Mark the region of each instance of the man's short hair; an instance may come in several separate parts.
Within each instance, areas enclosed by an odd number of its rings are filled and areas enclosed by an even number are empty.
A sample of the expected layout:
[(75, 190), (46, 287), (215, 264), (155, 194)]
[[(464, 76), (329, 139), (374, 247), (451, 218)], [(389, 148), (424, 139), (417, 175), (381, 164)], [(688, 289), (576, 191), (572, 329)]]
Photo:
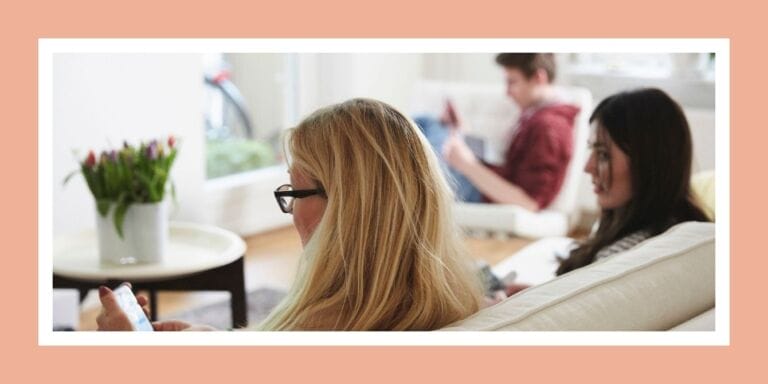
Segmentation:
[(517, 69), (521, 71), (527, 79), (531, 79), (540, 68), (546, 71), (550, 83), (554, 81), (556, 69), (554, 53), (499, 53), (496, 57), (496, 63), (507, 69)]

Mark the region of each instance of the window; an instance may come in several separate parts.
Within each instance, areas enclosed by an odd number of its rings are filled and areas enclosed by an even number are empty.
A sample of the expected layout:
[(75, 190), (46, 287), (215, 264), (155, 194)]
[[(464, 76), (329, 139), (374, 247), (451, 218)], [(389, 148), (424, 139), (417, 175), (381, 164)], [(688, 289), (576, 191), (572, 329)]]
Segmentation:
[(565, 63), (568, 71), (577, 74), (588, 73), (608, 75), (631, 76), (641, 78), (664, 78), (673, 76), (686, 78), (705, 78), (713, 76), (713, 54), (705, 53), (572, 53), (565, 55)]
[(250, 53), (204, 55), (204, 68), (206, 87), (204, 107), (206, 138), (206, 170), (207, 180), (252, 171), (283, 163), (281, 141), (282, 131), (297, 119), (296, 100), (291, 94), (296, 83), (297, 69), (295, 54)]

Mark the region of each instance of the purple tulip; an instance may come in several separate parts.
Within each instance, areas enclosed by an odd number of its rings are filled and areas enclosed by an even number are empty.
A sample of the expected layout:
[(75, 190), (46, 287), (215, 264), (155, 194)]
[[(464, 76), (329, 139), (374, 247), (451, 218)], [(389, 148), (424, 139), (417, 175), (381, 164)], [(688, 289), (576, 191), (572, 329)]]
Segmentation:
[(157, 159), (158, 155), (158, 149), (157, 142), (158, 141), (154, 140), (153, 141), (152, 140), (147, 148), (147, 156), (150, 160), (154, 160)]
[(117, 151), (113, 150), (109, 153), (109, 158), (113, 163), (117, 163), (118, 159)]

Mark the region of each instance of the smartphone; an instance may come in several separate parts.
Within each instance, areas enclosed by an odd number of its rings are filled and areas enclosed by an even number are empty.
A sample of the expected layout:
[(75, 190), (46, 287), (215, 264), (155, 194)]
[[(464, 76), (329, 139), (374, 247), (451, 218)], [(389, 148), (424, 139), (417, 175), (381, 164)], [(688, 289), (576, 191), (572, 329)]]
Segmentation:
[(455, 128), (458, 124), (458, 117), (454, 106), (451, 100), (450, 99), (446, 99), (445, 104), (446, 109), (445, 110), (447, 115), (446, 117), (448, 120), (449, 125), (450, 123), (450, 128)]
[(136, 298), (130, 288), (126, 284), (122, 284), (113, 291), (118, 303), (121, 308), (127, 315), (135, 330), (138, 331), (154, 331), (151, 323), (137, 301)]
[(512, 284), (516, 281), (517, 277), (517, 272), (513, 270), (508, 273), (508, 274), (501, 278), (502, 283), (506, 285), (510, 285)]
[(467, 135), (463, 137), (466, 144), (473, 153), (477, 159), (482, 160), (480, 161), (485, 161), (486, 157), (486, 143), (485, 139), (475, 136)]

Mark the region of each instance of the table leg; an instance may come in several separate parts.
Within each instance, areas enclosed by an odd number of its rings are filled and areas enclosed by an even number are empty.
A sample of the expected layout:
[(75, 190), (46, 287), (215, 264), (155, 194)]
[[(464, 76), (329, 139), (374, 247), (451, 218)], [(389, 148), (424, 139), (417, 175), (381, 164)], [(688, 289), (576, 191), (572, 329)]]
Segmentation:
[(79, 295), (79, 300), (81, 304), (83, 304), (82, 303), (88, 294), (89, 293), (89, 289), (85, 289), (81, 288), (82, 289), (78, 289)]
[(158, 310), (157, 308), (158, 304), (157, 295), (157, 291), (154, 289), (149, 289), (149, 293), (150, 315), (150, 321), (157, 321), (158, 315)]
[(232, 326), (236, 328), (246, 327), (248, 325), (247, 314), (247, 302), (245, 290), (244, 271), (244, 257), (232, 264), (233, 268), (232, 277), (232, 284), (230, 292), (231, 296), (230, 300), (231, 304)]

